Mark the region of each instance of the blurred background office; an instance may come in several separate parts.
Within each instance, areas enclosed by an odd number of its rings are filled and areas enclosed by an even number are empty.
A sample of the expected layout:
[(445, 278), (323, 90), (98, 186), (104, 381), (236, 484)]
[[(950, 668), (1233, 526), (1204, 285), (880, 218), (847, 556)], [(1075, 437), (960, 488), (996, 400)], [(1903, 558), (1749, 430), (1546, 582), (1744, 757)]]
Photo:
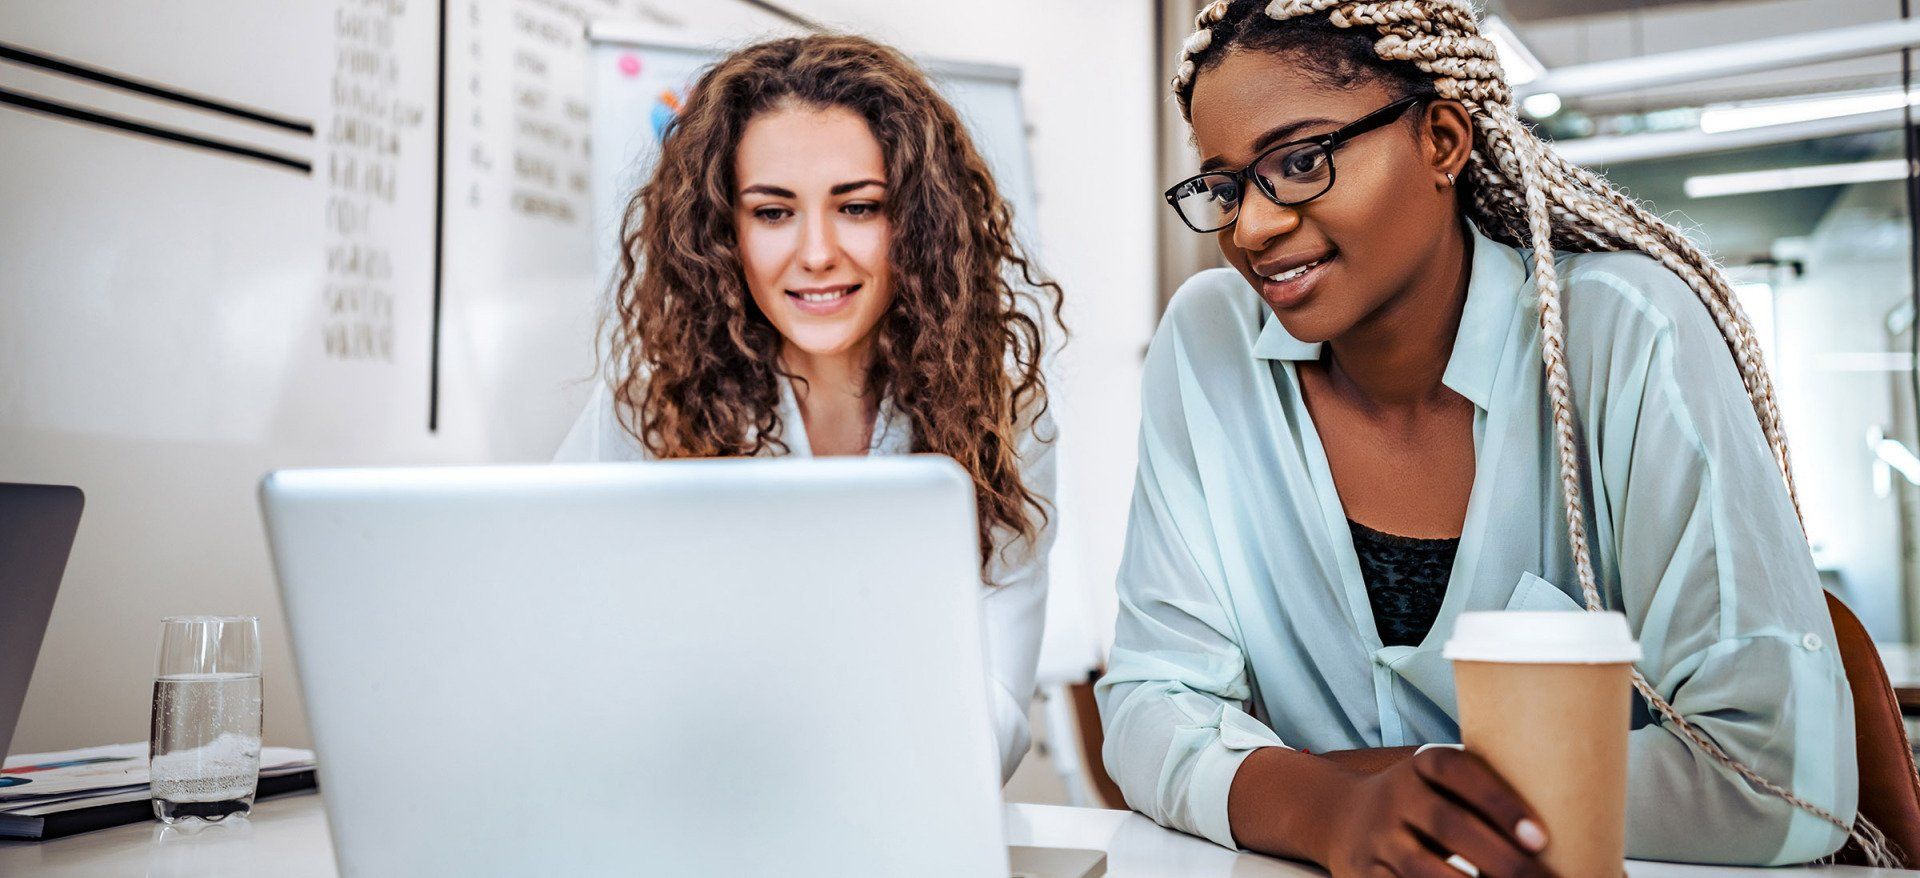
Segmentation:
[[(187, 611), (261, 615), (269, 744), (307, 746), (308, 736), (253, 496), (258, 476), (279, 466), (539, 461), (547, 458), (589, 393), (611, 227), (594, 190), (610, 186), (595, 75), (644, 76), (655, 55), (601, 51), (611, 43), (724, 47), (822, 26), (874, 35), (957, 77), (1008, 84), (1014, 113), (991, 123), (1038, 262), (1065, 285), (1071, 340), (1052, 362), (1054, 407), (1062, 432), (1059, 541), (1037, 713), (1043, 744), (1008, 790), (1012, 799), (1088, 802), (1067, 689), (1104, 656), (1133, 469), (1140, 359), (1163, 301), (1186, 275), (1220, 262), (1212, 239), (1185, 231), (1157, 194), (1196, 163), (1164, 82), (1199, 0), (283, 0), (271, 3), (0, 0), (0, 480), (77, 484), (90, 501), (13, 748), (30, 753), (143, 738), (158, 618)], [(1486, 8), (1528, 113), (1565, 151), (1676, 219), (1735, 271), (1776, 373), (1815, 555), (1825, 580), (1889, 647), (1912, 639), (1920, 578), (1913, 180), (1909, 48), (1920, 35), (1900, 0), (1498, 0)]]

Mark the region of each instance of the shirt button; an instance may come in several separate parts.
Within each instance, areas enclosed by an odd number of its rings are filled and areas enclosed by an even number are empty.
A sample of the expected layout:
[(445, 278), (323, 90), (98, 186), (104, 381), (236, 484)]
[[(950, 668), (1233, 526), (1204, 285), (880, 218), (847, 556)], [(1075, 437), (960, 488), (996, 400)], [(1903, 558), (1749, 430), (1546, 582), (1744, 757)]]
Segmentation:
[(1817, 651), (1822, 648), (1823, 643), (1822, 639), (1817, 635), (1812, 633), (1808, 633), (1803, 638), (1801, 642), (1802, 647), (1809, 651)]

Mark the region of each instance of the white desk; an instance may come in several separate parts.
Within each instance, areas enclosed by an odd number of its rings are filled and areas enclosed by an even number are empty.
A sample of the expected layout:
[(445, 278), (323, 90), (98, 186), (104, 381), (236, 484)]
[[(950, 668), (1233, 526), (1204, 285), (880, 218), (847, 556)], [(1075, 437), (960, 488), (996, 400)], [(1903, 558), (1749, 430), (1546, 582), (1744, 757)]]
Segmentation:
[[(302, 794), (259, 803), (249, 821), (185, 831), (149, 822), (40, 843), (0, 841), (0, 876), (44, 878), (142, 876), (149, 878), (235, 878), (271, 874), (279, 878), (335, 878), (335, 868), (326, 821), (318, 794)], [(1035, 805), (1008, 805), (1005, 813), (1009, 844), (1106, 850), (1110, 878), (1265, 878), (1269, 876), (1322, 877), (1320, 870), (1258, 855), (1232, 853), (1209, 842), (1164, 829), (1131, 812)], [(1630, 878), (1699, 878), (1757, 875), (1752, 870), (1630, 862)], [(1867, 878), (1876, 875), (1909, 877), (1914, 873), (1844, 867), (1792, 870), (1800, 876), (1822, 875)]]

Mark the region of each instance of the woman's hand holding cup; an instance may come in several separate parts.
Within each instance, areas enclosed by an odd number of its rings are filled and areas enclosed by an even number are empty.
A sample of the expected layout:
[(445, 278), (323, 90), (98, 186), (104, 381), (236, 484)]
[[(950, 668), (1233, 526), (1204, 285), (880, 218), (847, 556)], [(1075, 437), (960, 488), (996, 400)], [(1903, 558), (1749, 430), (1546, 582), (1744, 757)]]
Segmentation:
[(1461, 878), (1461, 860), (1483, 875), (1501, 878), (1544, 878), (1553, 874), (1539, 856), (1549, 843), (1540, 820), (1515, 790), (1478, 756), (1455, 750), (1433, 748), (1375, 775), (1357, 778), (1330, 821), (1329, 870), (1336, 876), (1368, 876), (1372, 878)]

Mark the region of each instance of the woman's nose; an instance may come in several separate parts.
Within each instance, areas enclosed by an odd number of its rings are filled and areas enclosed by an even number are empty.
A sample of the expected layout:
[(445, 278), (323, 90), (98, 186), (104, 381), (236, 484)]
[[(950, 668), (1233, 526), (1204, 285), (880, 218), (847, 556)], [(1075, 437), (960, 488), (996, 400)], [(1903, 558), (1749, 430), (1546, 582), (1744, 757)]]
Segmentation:
[(1279, 205), (1256, 193), (1250, 192), (1242, 199), (1232, 234), (1234, 244), (1240, 249), (1249, 252), (1258, 252), (1267, 248), (1275, 238), (1287, 234), (1299, 227), (1301, 215), (1296, 208)]

